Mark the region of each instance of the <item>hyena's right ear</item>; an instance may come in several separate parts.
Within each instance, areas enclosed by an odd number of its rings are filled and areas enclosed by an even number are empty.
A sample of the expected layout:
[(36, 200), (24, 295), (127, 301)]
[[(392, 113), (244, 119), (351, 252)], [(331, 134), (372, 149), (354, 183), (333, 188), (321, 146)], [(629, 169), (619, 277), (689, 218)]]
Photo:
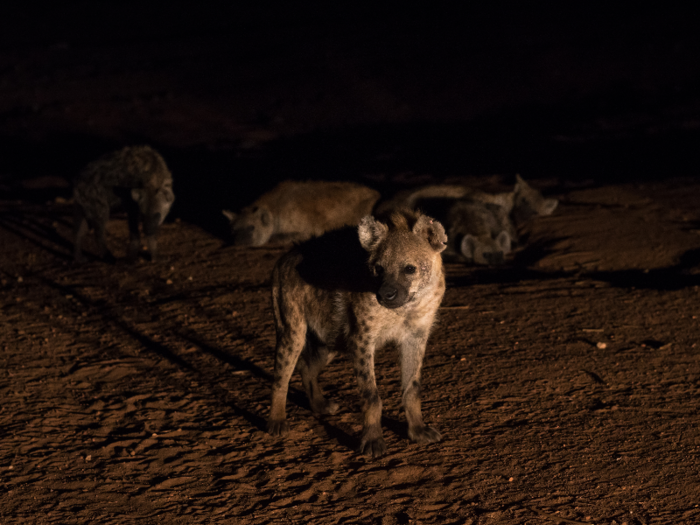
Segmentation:
[(479, 242), (473, 235), (467, 234), (462, 239), (460, 246), (460, 252), (466, 259), (472, 261), (475, 257), (476, 253)]
[(495, 241), (497, 246), (500, 248), (504, 255), (505, 255), (511, 252), (511, 238), (508, 232), (504, 230), (498, 235)]
[(358, 235), (361, 245), (366, 251), (371, 252), (386, 236), (388, 232), (388, 226), (378, 221), (372, 215), (367, 215), (360, 220), (358, 227)]
[(443, 225), (439, 222), (425, 215), (421, 215), (418, 219), (413, 228), (413, 233), (425, 239), (436, 252), (440, 253), (446, 249), (447, 237)]
[(232, 223), (236, 220), (237, 216), (237, 214), (236, 213), (229, 210), (222, 210), (222, 214), (228, 219), (230, 223)]

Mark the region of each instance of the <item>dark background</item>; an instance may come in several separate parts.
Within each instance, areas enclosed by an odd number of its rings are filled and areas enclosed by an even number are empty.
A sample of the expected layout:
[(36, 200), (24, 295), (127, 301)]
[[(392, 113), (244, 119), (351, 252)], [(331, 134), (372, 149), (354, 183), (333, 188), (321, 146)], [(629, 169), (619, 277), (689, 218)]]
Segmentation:
[(689, 9), (496, 8), (462, 9), (387, 7), (292, 8), (273, 5), (204, 7), (188, 3), (122, 2), (72, 2), (62, 5), (26, 4), (0, 7), (0, 190), (14, 198), (46, 198), (46, 191), (70, 194), (67, 184), (81, 166), (106, 151), (129, 144), (150, 143), (161, 151), (174, 174), (178, 201), (172, 213), (215, 231), (222, 226), (219, 211), (222, 207), (240, 208), (282, 178), (356, 179), (388, 193), (403, 185), (463, 176), (501, 175), (504, 184), (510, 184), (516, 172), (559, 194), (574, 185), (697, 176), (700, 129), (700, 45), (697, 16)]

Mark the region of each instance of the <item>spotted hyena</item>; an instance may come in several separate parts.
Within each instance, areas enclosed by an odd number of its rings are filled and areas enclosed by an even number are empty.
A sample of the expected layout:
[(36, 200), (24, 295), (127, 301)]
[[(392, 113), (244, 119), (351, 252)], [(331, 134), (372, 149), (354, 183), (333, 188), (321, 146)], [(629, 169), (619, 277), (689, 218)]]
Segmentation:
[(452, 202), (456, 200), (465, 199), (490, 205), (496, 205), (503, 208), (515, 227), (521, 226), (529, 219), (534, 216), (544, 216), (552, 214), (558, 205), (558, 200), (553, 198), (545, 198), (540, 191), (529, 185), (520, 175), (516, 175), (516, 182), (512, 191), (499, 193), (489, 193), (461, 184), (440, 184), (423, 186), (400, 192), (391, 199), (380, 204), (377, 208), (378, 213), (385, 213), (393, 208), (405, 207), (411, 209), (424, 209), (428, 208), (439, 217), (440, 206), (444, 215)]
[(514, 229), (504, 208), (498, 205), (469, 199), (460, 199), (451, 204), (447, 212), (446, 224), (450, 245), (446, 251), (446, 255), (465, 260), (470, 263), (482, 265), (496, 265), (504, 263), (505, 257), (511, 250), (511, 243), (514, 238)]
[(343, 228), (310, 240), (295, 247), (278, 261), (272, 274), (272, 297), (277, 336), (274, 380), (268, 430), (273, 436), (286, 434), (289, 428), (286, 419), (286, 402), (289, 381), (296, 367), (299, 371), (313, 411), (319, 414), (334, 414), (339, 406), (325, 397), (318, 383), (318, 375), (339, 351), (346, 351), (351, 356), (363, 405), (363, 428), (359, 452), (377, 457), (387, 451), (380, 426), (382, 407), (375, 380), (374, 365), (375, 350), (391, 342), (397, 344), (400, 354), (402, 398), (408, 424), (408, 436), (415, 442), (428, 443), (440, 440), (439, 432), (423, 423), (420, 399), (421, 368), (428, 337), (445, 289), (445, 280), (441, 256), (447, 240), (443, 226), (429, 217), (413, 211), (394, 211), (385, 221), (366, 215), (356, 228)]
[(376, 190), (355, 183), (340, 181), (284, 181), (237, 214), (228, 210), (221, 211), (229, 219), (234, 244), (244, 246), (260, 246), (269, 242), (283, 242), (302, 241), (334, 229), (349, 225), (356, 226), (361, 218), (371, 212), (380, 195)]
[(94, 228), (98, 249), (98, 254), (102, 259), (115, 260), (107, 247), (105, 230), (111, 211), (118, 207), (126, 208), (130, 234), (127, 256), (131, 261), (136, 258), (140, 249), (139, 225), (141, 221), (151, 260), (157, 260), (157, 230), (171, 208), (174, 198), (171, 173), (161, 155), (148, 146), (135, 146), (122, 149), (105, 155), (87, 165), (77, 177), (74, 186), (75, 230), (74, 259), (82, 260), (82, 241), (89, 227)]

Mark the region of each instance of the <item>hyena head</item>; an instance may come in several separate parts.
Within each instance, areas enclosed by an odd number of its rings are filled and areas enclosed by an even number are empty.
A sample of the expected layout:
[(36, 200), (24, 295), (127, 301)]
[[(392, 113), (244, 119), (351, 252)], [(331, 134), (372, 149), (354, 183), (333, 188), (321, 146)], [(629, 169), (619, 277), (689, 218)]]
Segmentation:
[(503, 231), (494, 239), (490, 236), (476, 236), (468, 234), (463, 237), (460, 246), (460, 252), (469, 262), (482, 265), (498, 265), (504, 263), (505, 257), (511, 250), (511, 238), (507, 231)]
[(271, 211), (265, 206), (254, 205), (244, 208), (239, 214), (226, 210), (221, 211), (229, 220), (234, 244), (244, 246), (260, 246), (266, 243), (272, 235), (274, 230), (274, 223)]
[(414, 211), (402, 210), (392, 213), (385, 223), (369, 215), (362, 218), (358, 227), (358, 234), (361, 246), (369, 253), (368, 263), (370, 270), (377, 279), (378, 287), (376, 294), (377, 300), (382, 306), (392, 309), (400, 307), (420, 297), (424, 291), (428, 291), (435, 277), (440, 271), (442, 263), (440, 254), (446, 247), (447, 238), (444, 228), (438, 221)]
[(132, 198), (138, 205), (142, 216), (144, 235), (153, 235), (164, 220), (168, 214), (175, 199), (174, 193), (172, 187), (172, 181), (167, 181), (158, 188), (142, 188), (132, 189)]
[(513, 215), (516, 222), (520, 222), (525, 221), (536, 215), (542, 216), (551, 215), (558, 205), (558, 199), (547, 199), (537, 190), (531, 187), (520, 175), (516, 175), (516, 182), (514, 190), (514, 194)]

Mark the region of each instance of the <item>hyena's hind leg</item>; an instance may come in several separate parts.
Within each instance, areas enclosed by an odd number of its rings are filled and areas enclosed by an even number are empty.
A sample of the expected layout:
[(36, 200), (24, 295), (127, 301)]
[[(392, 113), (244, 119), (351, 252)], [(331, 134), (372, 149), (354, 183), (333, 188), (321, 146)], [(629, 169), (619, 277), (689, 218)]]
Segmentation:
[[(286, 417), (286, 406), (289, 383), (306, 342), (306, 333), (307, 327), (299, 307), (294, 301), (285, 299), (277, 284), (273, 284), (273, 307), (275, 318), (277, 338), (271, 408), (267, 426), (268, 432), (274, 436), (280, 436), (288, 433), (289, 427)], [(279, 283), (279, 275), (273, 273), (273, 283)]]
[(81, 207), (77, 203), (74, 206), (74, 220), (73, 229), (74, 249), (73, 256), (75, 261), (80, 262), (84, 261), (84, 256), (82, 252), (82, 245), (84, 237), (88, 230), (88, 221)]
[(336, 413), (339, 407), (338, 403), (328, 400), (324, 395), (323, 390), (318, 382), (318, 376), (325, 366), (330, 363), (336, 354), (336, 352), (329, 349), (327, 345), (319, 339), (317, 335), (310, 329), (307, 329), (306, 344), (297, 365), (301, 375), (303, 384), (306, 392), (313, 412), (322, 415), (331, 415)]

